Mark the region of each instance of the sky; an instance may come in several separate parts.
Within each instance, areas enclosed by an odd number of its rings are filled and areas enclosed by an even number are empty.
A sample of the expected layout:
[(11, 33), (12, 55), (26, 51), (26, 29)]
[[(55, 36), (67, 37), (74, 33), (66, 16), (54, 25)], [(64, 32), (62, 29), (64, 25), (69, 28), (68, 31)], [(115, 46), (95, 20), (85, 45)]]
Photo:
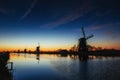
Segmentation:
[(22, 50), (25, 48), (30, 49), (34, 51), (39, 42), (41, 49), (41, 50), (50, 51), (48, 50), (66, 49), (70, 49), (73, 45), (78, 44), (78, 39), (82, 37), (83, 37), (81, 30), (81, 27), (84, 27), (86, 35), (87, 36), (94, 34), (93, 38), (87, 40), (87, 44), (98, 47), (106, 48), (111, 49), (109, 48), (119, 49), (120, 51), (120, 35), (119, 37), (120, 31), (120, 1), (118, 0), (0, 0), (0, 51), (11, 50), (18, 50), (18, 49)]

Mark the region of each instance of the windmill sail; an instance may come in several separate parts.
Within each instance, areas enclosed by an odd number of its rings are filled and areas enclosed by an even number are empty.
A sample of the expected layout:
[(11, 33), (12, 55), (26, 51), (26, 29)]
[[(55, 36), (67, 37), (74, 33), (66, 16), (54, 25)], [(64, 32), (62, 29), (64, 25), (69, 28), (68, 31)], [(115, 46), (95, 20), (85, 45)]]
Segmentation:
[(88, 58), (88, 53), (87, 40), (88, 39), (94, 36), (92, 35), (91, 35), (87, 37), (86, 38), (85, 32), (83, 26), (81, 29), (82, 31), (83, 37), (79, 39), (78, 50), (78, 54), (83, 57), (86, 58)]
[(85, 38), (87, 39), (92, 38), (94, 35), (93, 34), (87, 37)]
[(84, 38), (86, 37), (83, 26), (82, 29), (81, 27)]

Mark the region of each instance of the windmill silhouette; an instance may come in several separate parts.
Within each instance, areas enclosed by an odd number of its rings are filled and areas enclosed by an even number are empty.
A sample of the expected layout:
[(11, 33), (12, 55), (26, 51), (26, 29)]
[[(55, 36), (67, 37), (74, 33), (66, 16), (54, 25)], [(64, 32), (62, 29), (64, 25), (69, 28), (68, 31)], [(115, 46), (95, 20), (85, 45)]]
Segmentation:
[(78, 53), (82, 56), (88, 56), (87, 51), (88, 53), (87, 40), (93, 37), (93, 34), (89, 36), (86, 37), (85, 32), (83, 27), (81, 28), (83, 35), (83, 37), (79, 39), (78, 48)]
[(40, 54), (40, 50), (39, 47), (40, 49), (40, 44), (38, 42), (38, 46), (36, 48), (36, 54)]
[(40, 56), (40, 51), (39, 47), (40, 49), (40, 44), (38, 42), (38, 46), (36, 48), (36, 58), (38, 61), (39, 64)]

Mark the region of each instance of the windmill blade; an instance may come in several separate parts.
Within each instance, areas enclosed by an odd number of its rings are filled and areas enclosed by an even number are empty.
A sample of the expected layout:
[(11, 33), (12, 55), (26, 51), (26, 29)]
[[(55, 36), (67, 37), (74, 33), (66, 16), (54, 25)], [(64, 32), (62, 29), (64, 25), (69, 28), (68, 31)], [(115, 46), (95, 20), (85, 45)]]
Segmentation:
[(93, 34), (87, 37), (85, 38), (87, 39), (92, 38), (94, 35)]
[(85, 34), (83, 26), (81, 29), (83, 34), (84, 38), (86, 37)]

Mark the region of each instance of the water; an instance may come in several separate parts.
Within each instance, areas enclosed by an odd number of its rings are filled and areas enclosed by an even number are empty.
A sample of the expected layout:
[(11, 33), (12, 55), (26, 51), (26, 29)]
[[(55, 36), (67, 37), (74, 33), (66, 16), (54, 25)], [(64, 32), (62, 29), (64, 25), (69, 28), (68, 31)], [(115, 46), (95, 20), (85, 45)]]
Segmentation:
[(82, 61), (77, 57), (79, 56), (70, 55), (72, 56), (64, 56), (52, 54), (42, 54), (38, 56), (34, 54), (23, 54), (11, 53), (10, 56), (10, 62), (13, 62), (13, 67), (14, 69), (12, 73), (13, 77), (13, 80), (120, 80), (120, 58), (118, 57), (94, 57), (96, 56), (91, 57), (86, 61)]

